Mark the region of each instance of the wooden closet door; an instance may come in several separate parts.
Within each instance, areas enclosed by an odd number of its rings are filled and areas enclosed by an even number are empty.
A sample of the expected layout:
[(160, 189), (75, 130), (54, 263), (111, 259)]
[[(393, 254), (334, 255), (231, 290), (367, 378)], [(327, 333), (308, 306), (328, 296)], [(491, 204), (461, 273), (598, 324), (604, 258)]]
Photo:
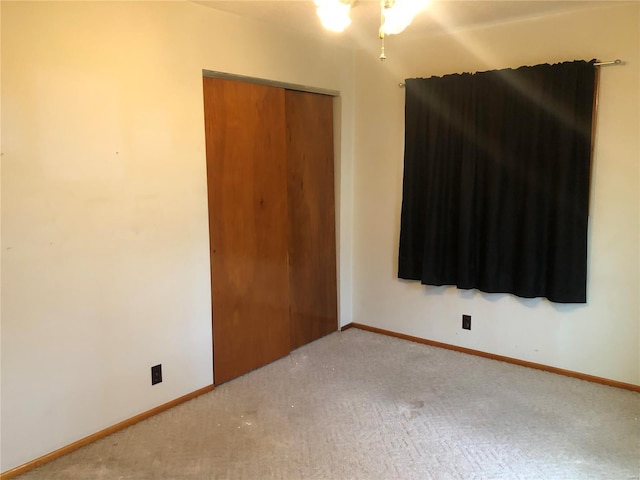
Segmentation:
[(288, 90), (286, 94), (287, 143), (289, 214), (289, 276), (290, 292), (291, 348), (294, 349), (337, 330), (337, 299), (334, 170), (333, 115), (333, 98), (329, 96)]
[(283, 89), (222, 79), (204, 78), (204, 86), (207, 172), (209, 207), (213, 317), (214, 369), (215, 384), (222, 383), (288, 354), (290, 350), (290, 327), (287, 254), (288, 248), (287, 179), (284, 95)]

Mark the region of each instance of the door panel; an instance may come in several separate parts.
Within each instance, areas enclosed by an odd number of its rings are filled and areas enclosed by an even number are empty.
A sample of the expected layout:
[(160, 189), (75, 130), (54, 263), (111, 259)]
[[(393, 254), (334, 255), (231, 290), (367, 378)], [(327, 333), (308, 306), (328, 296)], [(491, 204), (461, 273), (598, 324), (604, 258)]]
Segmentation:
[(330, 96), (287, 90), (285, 96), (286, 101), (289, 216), (289, 282), (290, 288), (291, 348), (294, 349), (337, 330), (337, 295), (334, 178), (333, 100)]
[(209, 209), (213, 319), (214, 369), (215, 384), (219, 384), (288, 354), (290, 350), (290, 329), (287, 252), (288, 248), (287, 178), (284, 95), (283, 89), (228, 80), (204, 77), (204, 90), (207, 169)]

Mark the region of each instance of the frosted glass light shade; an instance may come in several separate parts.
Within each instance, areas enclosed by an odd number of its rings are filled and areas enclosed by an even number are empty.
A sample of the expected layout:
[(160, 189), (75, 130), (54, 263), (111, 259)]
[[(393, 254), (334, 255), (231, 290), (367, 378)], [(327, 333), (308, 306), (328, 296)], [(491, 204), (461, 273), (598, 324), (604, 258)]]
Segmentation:
[(400, 33), (408, 27), (417, 13), (427, 6), (430, 0), (395, 0), (390, 6), (385, 7), (383, 3), (382, 12), (384, 20), (380, 28), (381, 32), (387, 35)]
[(322, 24), (326, 29), (337, 32), (342, 32), (351, 22), (349, 15), (351, 4), (350, 2), (346, 3), (340, 0), (315, 0), (318, 15)]

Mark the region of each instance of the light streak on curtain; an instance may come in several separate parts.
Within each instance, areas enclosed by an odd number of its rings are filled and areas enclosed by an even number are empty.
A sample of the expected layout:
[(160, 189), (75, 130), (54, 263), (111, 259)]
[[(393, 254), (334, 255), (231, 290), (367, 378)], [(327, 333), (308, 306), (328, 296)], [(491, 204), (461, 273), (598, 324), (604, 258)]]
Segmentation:
[(476, 289), (490, 293), (504, 292), (523, 297), (545, 297), (554, 302), (586, 303), (587, 277), (587, 239), (592, 123), (596, 78), (594, 62), (575, 61), (552, 65), (547, 64), (471, 74), (459, 74), (406, 81), (405, 130), (405, 153), (398, 277), (433, 285), (454, 285), (462, 289)]

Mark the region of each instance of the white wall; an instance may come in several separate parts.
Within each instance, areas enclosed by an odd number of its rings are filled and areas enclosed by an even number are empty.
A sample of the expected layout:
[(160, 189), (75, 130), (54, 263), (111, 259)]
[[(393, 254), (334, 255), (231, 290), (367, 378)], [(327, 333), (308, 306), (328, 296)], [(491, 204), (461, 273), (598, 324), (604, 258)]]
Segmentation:
[[(202, 68), (341, 91), (340, 145), (338, 170), (340, 205), (340, 323), (351, 322), (351, 259), (353, 112), (353, 60), (351, 51), (299, 37), (188, 2), (2, 2), (2, 368), (1, 471), (7, 470), (127, 418), (212, 383), (211, 311), (202, 88)], [(150, 366), (163, 364), (164, 383), (150, 386)]]
[[(354, 210), (354, 321), (406, 334), (634, 384), (640, 384), (640, 196), (640, 104), (639, 89), (640, 3), (621, 5), (613, 2), (613, 6), (458, 32), (429, 38), (414, 39), (409, 33), (387, 39), (387, 62), (378, 61), (378, 42), (372, 42), (372, 49), (357, 54), (356, 77), (356, 144)], [(540, 299), (528, 300), (505, 294), (489, 294), (446, 287), (427, 287), (415, 282), (399, 281), (396, 276), (402, 177), (404, 92), (397, 83), (409, 78), (592, 58), (625, 60), (627, 65), (602, 68), (591, 201), (588, 296), (587, 305), (559, 305)], [(461, 314), (472, 314), (472, 331), (461, 330)]]

